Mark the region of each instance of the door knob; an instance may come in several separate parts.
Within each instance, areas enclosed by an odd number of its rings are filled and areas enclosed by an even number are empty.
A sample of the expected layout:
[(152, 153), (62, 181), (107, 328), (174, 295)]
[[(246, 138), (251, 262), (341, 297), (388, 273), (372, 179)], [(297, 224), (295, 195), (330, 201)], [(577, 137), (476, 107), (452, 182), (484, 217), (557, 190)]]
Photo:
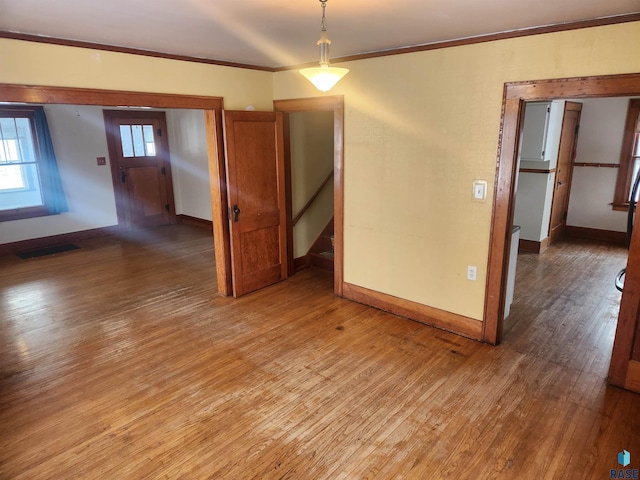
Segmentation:
[(126, 175), (127, 175), (124, 167), (121, 166), (119, 169), (120, 173), (121, 182), (126, 182)]
[(233, 220), (234, 222), (238, 222), (239, 220), (239, 215), (241, 212), (241, 211), (238, 206), (239, 205), (233, 205), (232, 209), (233, 215)]

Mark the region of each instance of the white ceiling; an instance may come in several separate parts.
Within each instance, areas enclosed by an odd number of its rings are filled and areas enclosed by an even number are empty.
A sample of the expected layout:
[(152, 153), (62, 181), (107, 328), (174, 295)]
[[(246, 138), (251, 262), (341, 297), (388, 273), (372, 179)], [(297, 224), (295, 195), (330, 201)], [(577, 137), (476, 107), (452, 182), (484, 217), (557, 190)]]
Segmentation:
[[(319, 37), (321, 8), (319, 0), (11, 0), (0, 0), (0, 30), (67, 39), (224, 61), (271, 67), (299, 64), (318, 60), (316, 42)], [(640, 0), (390, 0), (384, 1), (346, 0), (328, 0), (326, 11), (332, 58), (382, 50), (508, 31), (640, 12)]]

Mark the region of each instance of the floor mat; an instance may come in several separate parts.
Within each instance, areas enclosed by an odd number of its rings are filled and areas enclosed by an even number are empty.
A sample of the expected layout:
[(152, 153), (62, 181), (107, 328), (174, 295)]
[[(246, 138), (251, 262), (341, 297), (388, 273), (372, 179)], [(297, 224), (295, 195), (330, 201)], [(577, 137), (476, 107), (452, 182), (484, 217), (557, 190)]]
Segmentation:
[(48, 255), (70, 251), (75, 250), (81, 248), (76, 245), (72, 244), (62, 244), (64, 245), (59, 245), (41, 248), (27, 251), (16, 254), (21, 258), (24, 259), (34, 258)]

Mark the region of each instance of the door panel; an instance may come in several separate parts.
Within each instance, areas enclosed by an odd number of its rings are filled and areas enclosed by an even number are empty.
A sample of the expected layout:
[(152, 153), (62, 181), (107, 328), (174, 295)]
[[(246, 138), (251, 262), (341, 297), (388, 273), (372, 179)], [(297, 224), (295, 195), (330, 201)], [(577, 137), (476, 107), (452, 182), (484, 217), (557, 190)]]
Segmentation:
[(226, 161), (227, 165), (227, 186), (230, 209), (230, 224), (233, 296), (237, 297), (274, 283), (285, 278), (287, 270), (286, 244), (284, 162), (282, 114), (269, 112), (224, 111)]
[(164, 112), (130, 112), (117, 110), (104, 112), (116, 199), (119, 221), (128, 229), (157, 226), (175, 222), (175, 216), (166, 123)]
[(129, 167), (124, 169), (126, 174), (130, 206), (131, 213), (133, 213), (133, 217), (130, 221), (139, 222), (160, 215), (165, 211), (166, 197), (162, 195), (164, 189), (161, 189), (161, 182), (158, 177), (157, 167), (152, 166), (145, 167)]
[(552, 243), (561, 237), (566, 227), (566, 221), (573, 169), (573, 165), (577, 140), (577, 128), (578, 128), (582, 104), (573, 102), (566, 102), (560, 140), (554, 192), (551, 211), (551, 216), (549, 234), (549, 243)]

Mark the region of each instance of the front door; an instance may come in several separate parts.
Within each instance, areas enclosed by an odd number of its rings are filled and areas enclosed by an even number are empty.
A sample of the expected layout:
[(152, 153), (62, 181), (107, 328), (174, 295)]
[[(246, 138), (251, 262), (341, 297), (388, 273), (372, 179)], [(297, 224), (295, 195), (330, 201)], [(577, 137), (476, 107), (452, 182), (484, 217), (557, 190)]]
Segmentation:
[(287, 277), (286, 219), (284, 157), (284, 135), (282, 114), (272, 112), (224, 111), (224, 132), (226, 159), (227, 184), (231, 246), (233, 296), (237, 297), (280, 281)]
[(577, 141), (577, 135), (582, 105), (581, 103), (571, 102), (566, 102), (565, 107), (561, 133), (553, 199), (552, 204), (549, 237), (549, 244), (557, 241), (562, 235), (566, 226), (566, 222), (575, 153)]
[(156, 226), (175, 223), (175, 212), (169, 155), (166, 121), (164, 112), (153, 111), (149, 112), (116, 110), (105, 110), (104, 114), (119, 223), (127, 229)]

